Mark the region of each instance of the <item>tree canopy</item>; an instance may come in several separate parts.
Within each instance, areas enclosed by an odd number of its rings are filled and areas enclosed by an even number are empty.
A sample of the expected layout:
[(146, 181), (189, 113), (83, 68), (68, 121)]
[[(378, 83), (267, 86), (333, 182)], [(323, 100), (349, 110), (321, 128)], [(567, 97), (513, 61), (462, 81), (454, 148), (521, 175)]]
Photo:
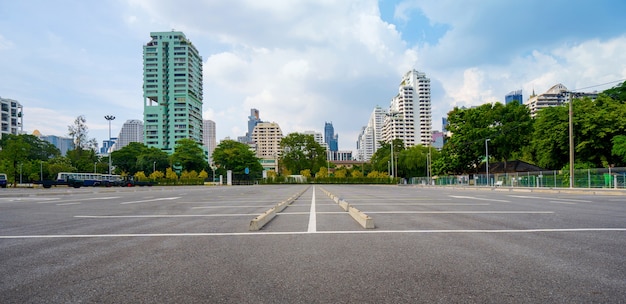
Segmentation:
[(233, 173), (240, 176), (245, 174), (245, 169), (248, 168), (249, 172), (249, 176), (257, 178), (262, 176), (263, 167), (261, 165), (258, 158), (253, 151), (251, 151), (248, 145), (231, 140), (223, 140), (215, 149), (212, 156), (214, 162), (218, 168), (217, 173), (224, 175), (227, 170), (232, 170)]
[(291, 133), (282, 139), (280, 145), (283, 152), (280, 158), (280, 165), (290, 172), (300, 172), (307, 169), (311, 172), (318, 172), (320, 168), (326, 166), (326, 149), (316, 142), (313, 135), (298, 133)]

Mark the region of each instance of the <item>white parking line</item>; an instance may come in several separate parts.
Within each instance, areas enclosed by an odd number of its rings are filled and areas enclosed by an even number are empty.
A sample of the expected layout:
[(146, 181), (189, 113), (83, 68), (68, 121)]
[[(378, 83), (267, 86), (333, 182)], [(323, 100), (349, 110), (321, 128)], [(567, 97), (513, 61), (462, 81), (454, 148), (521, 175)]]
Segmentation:
[(250, 216), (255, 214), (207, 214), (203, 215), (78, 215), (73, 217), (78, 218), (95, 218), (99, 219), (114, 218), (177, 218), (200, 217), (237, 217)]
[(506, 200), (493, 199), (483, 198), (474, 197), (468, 196), (458, 196), (450, 195), (450, 197), (457, 198), (465, 199), (478, 200), (486, 201), (503, 202), (510, 203), (510, 201)]
[(313, 233), (317, 232), (316, 225), (316, 212), (315, 199), (316, 201), (315, 194), (315, 185), (313, 188), (310, 212), (308, 228), (307, 232), (312, 233)]
[(67, 203), (55, 204), (58, 206), (73, 205), (82, 204), (79, 202), (75, 202), (73, 203)]
[[(105, 200), (116, 199), (120, 197), (93, 197), (91, 198), (85, 198), (69, 200), (64, 200), (62, 201), (66, 203), (71, 202), (79, 202), (97, 200)], [(47, 204), (54, 203), (57, 201), (51, 201), (53, 202), (47, 201), (45, 202), (37, 202), (37, 204)]]
[[(369, 230), (347, 231), (317, 231), (316, 234), (395, 234), (401, 233), (428, 234), (459, 234), (482, 233), (496, 233), (500, 234), (513, 233), (543, 233), (588, 232), (625, 232), (626, 228), (575, 228), (569, 229), (547, 228), (545, 229), (534, 229), (484, 230)], [(0, 235), (0, 239), (20, 239), (51, 238), (104, 238), (127, 237), (199, 237), (222, 236), (257, 236), (280, 235), (296, 235), (309, 234), (309, 232), (300, 231), (298, 232), (252, 232), (230, 233), (173, 233), (151, 234), (105, 234), (83, 235)]]
[(590, 203), (593, 201), (585, 200), (571, 199), (563, 198), (565, 199), (556, 198), (544, 197), (530, 196), (510, 195), (508, 196), (511, 197), (522, 198), (531, 199), (548, 200), (555, 201), (559, 200), (563, 201), (572, 202)]
[(489, 206), (492, 204), (488, 203), (390, 203), (392, 204), (386, 203), (360, 203), (359, 201), (359, 206), (363, 205), (364, 206)]
[(181, 198), (179, 197), (169, 197), (167, 198), (158, 198), (145, 200), (135, 201), (124, 202), (120, 203), (121, 205), (130, 204), (141, 203), (146, 202), (150, 202), (168, 200), (173, 200)]
[(364, 211), (364, 213), (371, 214), (553, 214), (553, 211)]
[(270, 208), (274, 206), (272, 205), (264, 205), (266, 206), (260, 205), (255, 206), (253, 205), (246, 205), (242, 206), (234, 205), (224, 205), (222, 206), (209, 206), (193, 207), (190, 209), (215, 209), (234, 208)]

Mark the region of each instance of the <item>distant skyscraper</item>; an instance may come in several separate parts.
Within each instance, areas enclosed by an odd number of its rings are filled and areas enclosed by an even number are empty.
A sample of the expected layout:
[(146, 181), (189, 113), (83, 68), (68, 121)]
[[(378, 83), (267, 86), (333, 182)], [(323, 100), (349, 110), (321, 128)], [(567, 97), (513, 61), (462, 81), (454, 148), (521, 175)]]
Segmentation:
[(2, 98), (0, 96), (0, 138), (4, 134), (9, 134), (18, 135), (23, 134), (23, 107), (18, 101), (10, 99)]
[(334, 133), (334, 128), (332, 124), (332, 122), (326, 122), (325, 124), (324, 133), (324, 138), (325, 142), (328, 146), (329, 151), (338, 151), (338, 135)]
[(373, 155), (380, 146), (380, 142), (382, 139), (382, 130), (386, 111), (378, 105), (372, 112), (369, 120), (367, 126), (363, 128), (357, 142), (357, 159), (361, 161), (369, 161)]
[(392, 100), (390, 105), (389, 112), (385, 119), (382, 135), (385, 142), (389, 142), (394, 139), (402, 139), (406, 147), (417, 145), (430, 145), (432, 138), (431, 95), (430, 97), (430, 79), (423, 73), (416, 70), (411, 70), (404, 75), (399, 86), (399, 92)]
[(208, 156), (209, 164), (213, 164), (212, 154), (215, 149), (217, 144), (216, 141), (216, 123), (211, 120), (203, 120), (203, 142), (206, 147), (207, 153), (208, 151)]
[(517, 90), (511, 92), (506, 95), (505, 96), (505, 104), (507, 104), (511, 102), (516, 101), (520, 104), (523, 104), (523, 99), (522, 90)]
[(258, 109), (252, 108), (250, 111), (250, 116), (248, 116), (248, 130), (244, 136), (238, 136), (237, 141), (243, 143), (250, 144), (253, 142), (252, 137), (252, 133), (256, 125), (262, 122), (263, 122), (260, 118), (260, 112)]
[(36, 129), (33, 133), (34, 136), (36, 136), (42, 140), (46, 141), (50, 143), (60, 150), (62, 156), (66, 155), (67, 151), (72, 150), (74, 147), (74, 143), (72, 138), (66, 137), (61, 137), (53, 135), (43, 135), (37, 130)]
[(103, 155), (108, 155), (112, 150), (117, 140), (117, 138), (113, 137), (110, 140), (108, 139), (103, 140), (103, 144), (101, 148), (100, 149), (100, 154)]
[(150, 32), (151, 41), (144, 45), (143, 50), (144, 80), (144, 138), (146, 146), (159, 148), (169, 153), (173, 153), (177, 140), (188, 138), (202, 143), (202, 120), (203, 88), (202, 59), (197, 50), (182, 32), (171, 31), (173, 32)]
[(144, 143), (144, 126), (142, 120), (127, 120), (123, 125), (120, 131), (118, 138), (113, 147), (111, 151), (116, 151), (123, 148), (132, 142)]

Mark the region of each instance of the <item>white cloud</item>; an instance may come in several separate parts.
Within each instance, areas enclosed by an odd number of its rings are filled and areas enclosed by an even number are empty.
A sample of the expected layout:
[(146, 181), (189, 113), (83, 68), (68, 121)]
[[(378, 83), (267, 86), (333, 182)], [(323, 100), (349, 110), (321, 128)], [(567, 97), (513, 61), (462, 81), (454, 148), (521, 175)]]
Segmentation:
[(14, 47), (14, 43), (6, 38), (2, 35), (0, 35), (0, 51), (5, 50), (7, 50)]

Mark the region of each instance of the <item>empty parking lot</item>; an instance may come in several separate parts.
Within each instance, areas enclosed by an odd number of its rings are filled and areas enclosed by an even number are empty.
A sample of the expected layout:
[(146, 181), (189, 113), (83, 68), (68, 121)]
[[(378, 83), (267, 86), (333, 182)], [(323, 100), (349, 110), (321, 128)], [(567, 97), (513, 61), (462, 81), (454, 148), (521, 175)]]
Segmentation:
[[(162, 187), (123, 189), (50, 189), (0, 191), (0, 301), (4, 303), (45, 302), (110, 302), (337, 303), (425, 302), (504, 303), (535, 302), (621, 302), (626, 296), (626, 196), (500, 191), (488, 190), (384, 186), (288, 185), (283, 186), (211, 187)], [(338, 197), (372, 218), (376, 228), (365, 229), (330, 197)], [(297, 194), (296, 198), (258, 231), (250, 231), (250, 221)]]

